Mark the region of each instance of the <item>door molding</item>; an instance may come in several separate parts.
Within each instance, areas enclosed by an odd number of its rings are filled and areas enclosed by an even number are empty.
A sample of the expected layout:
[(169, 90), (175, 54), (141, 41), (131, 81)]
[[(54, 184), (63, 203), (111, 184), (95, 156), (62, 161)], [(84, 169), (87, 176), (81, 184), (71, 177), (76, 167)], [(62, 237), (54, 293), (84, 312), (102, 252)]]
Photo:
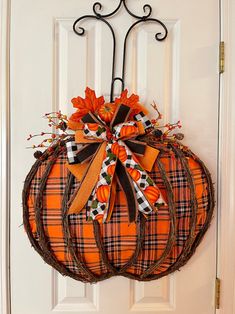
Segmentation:
[(0, 117), (1, 121), (0, 136), (0, 160), (1, 166), (0, 173), (1, 171), (0, 188), (0, 198), (1, 214), (0, 227), (1, 231), (0, 238), (1, 259), (0, 263), (1, 269), (1, 283), (0, 290), (1, 294), (0, 305), (0, 310), (2, 314), (10, 314), (11, 310), (10, 293), (10, 79), (10, 4), (10, 0), (0, 0), (0, 76)]
[[(219, 167), (218, 190), (218, 208), (220, 209), (218, 213), (219, 230), (218, 239), (218, 277), (220, 277), (222, 282), (221, 287), (222, 292), (221, 299), (221, 309), (217, 311), (220, 314), (226, 314), (235, 312), (235, 273), (234, 269), (235, 261), (235, 198), (234, 194), (235, 178), (235, 92), (234, 87), (235, 85), (235, 63), (231, 61), (235, 58), (235, 0), (221, 0), (221, 36), (225, 43), (226, 62), (225, 69), (225, 73), (221, 77), (220, 106), (220, 122)], [(0, 310), (2, 314), (11, 314), (10, 297), (10, 193), (10, 126), (10, 57), (10, 0), (0, 0), (0, 16), (1, 18), (0, 27), (0, 114), (1, 119), (0, 140), (1, 179), (0, 184), (1, 222), (1, 233), (0, 238), (2, 259), (1, 260), (1, 285), (0, 290), (1, 294), (0, 305)]]
[(226, 64), (225, 71), (221, 76), (220, 105), (220, 134), (219, 157), (218, 206), (219, 210), (218, 217), (218, 276), (221, 280), (221, 309), (217, 312), (221, 314), (235, 313), (235, 253), (234, 249), (235, 245), (235, 198), (234, 194), (235, 180), (235, 91), (234, 89), (235, 81), (235, 0), (221, 0), (221, 38), (225, 43), (225, 52)]

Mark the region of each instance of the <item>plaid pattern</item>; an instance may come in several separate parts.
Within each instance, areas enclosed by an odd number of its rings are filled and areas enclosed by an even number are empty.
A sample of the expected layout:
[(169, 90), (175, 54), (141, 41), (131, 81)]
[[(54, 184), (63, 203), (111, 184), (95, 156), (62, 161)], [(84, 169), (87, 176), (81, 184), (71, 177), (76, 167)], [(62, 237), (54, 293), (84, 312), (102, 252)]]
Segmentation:
[(71, 164), (77, 164), (78, 162), (77, 154), (82, 147), (83, 149), (83, 145), (79, 144), (78, 144), (74, 141), (73, 140), (71, 141), (66, 142), (67, 153), (68, 163)]
[[(43, 222), (45, 233), (49, 240), (52, 253), (53, 253), (57, 260), (63, 263), (68, 269), (77, 274), (81, 274), (71, 256), (66, 245), (63, 232), (62, 221), (62, 214), (63, 214), (61, 206), (62, 202), (65, 185), (66, 185), (68, 172), (65, 164), (67, 160), (61, 155), (57, 160), (51, 172), (48, 177), (46, 190), (43, 197), (43, 208), (41, 212), (41, 217)], [(28, 201), (29, 215), (29, 219), (32, 230), (36, 240), (38, 239), (37, 230), (35, 220), (35, 211), (34, 209), (36, 197), (39, 190), (39, 186), (49, 160), (46, 160), (39, 168), (31, 184), (30, 193)]]
[[(190, 224), (192, 212), (191, 203), (191, 196), (188, 181), (184, 170), (180, 160), (170, 151), (162, 155), (161, 159), (160, 159), (166, 171), (173, 190), (176, 208), (176, 241), (171, 251), (167, 257), (157, 270), (154, 271), (155, 274), (159, 274), (167, 270), (172, 264), (176, 262), (179, 256), (182, 252), (184, 248), (185, 242), (190, 234), (191, 231)], [(188, 159), (188, 163), (196, 190), (198, 206), (197, 219), (197, 224), (195, 232), (195, 237), (197, 236), (204, 224), (207, 216), (208, 200), (208, 195), (207, 184), (205, 175), (197, 162), (190, 157)], [(157, 181), (160, 174), (155, 167), (155, 171), (151, 173), (152, 178)]]
[[(58, 260), (74, 273), (80, 273), (67, 248), (64, 237), (62, 223), (63, 208), (61, 208), (63, 195), (68, 173), (65, 165), (67, 160), (66, 153), (62, 153), (57, 159), (49, 175), (43, 197), (43, 208), (41, 213), (45, 232), (52, 252)], [(190, 232), (190, 221), (192, 213), (190, 191), (186, 175), (178, 157), (165, 147), (165, 151), (159, 158), (165, 169), (172, 186), (175, 200), (177, 217), (177, 225), (176, 240), (171, 251), (165, 260), (154, 272), (159, 274), (167, 270), (170, 266), (176, 262), (184, 247), (185, 242)], [(106, 252), (110, 261), (115, 267), (119, 268), (125, 265), (133, 254), (136, 246), (137, 232), (137, 223), (129, 223), (128, 218), (126, 199), (122, 191), (117, 186), (117, 191), (114, 209), (112, 218), (108, 224), (100, 224), (102, 238)], [(159, 208), (158, 213), (151, 212), (148, 217), (145, 228), (145, 236), (142, 250), (136, 263), (127, 270), (129, 273), (140, 274), (161, 257), (167, 244), (170, 230), (170, 221), (169, 208), (166, 206)], [(87, 221), (85, 209), (78, 214), (73, 214), (69, 216), (69, 223), (71, 236), (76, 254), (80, 254), (87, 265), (95, 274), (102, 274), (107, 272), (107, 268), (102, 262), (99, 250), (97, 247), (93, 230), (93, 222)], [(207, 214), (209, 198), (206, 179), (204, 173), (199, 165), (193, 158), (189, 157), (188, 162), (196, 190), (198, 204), (196, 236), (201, 230), (204, 224)], [(50, 161), (46, 160), (39, 168), (31, 184), (30, 192), (28, 201), (29, 219), (32, 230), (37, 241), (37, 232), (35, 222), (35, 215), (34, 208), (36, 196), (39, 190), (39, 185), (47, 164)], [(156, 164), (153, 171), (149, 174), (161, 191), (162, 194), (167, 201), (167, 195), (160, 171)], [(72, 196), (79, 183), (75, 180), (69, 197), (73, 197)]]

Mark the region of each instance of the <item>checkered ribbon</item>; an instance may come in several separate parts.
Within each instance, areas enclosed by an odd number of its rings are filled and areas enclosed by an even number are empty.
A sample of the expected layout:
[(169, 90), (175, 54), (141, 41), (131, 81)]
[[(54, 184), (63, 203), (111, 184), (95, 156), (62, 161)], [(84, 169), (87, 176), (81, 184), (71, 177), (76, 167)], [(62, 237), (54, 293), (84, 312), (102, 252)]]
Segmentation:
[(79, 163), (78, 157), (77, 155), (79, 151), (83, 148), (83, 145), (79, 144), (77, 144), (74, 140), (66, 142), (67, 152), (67, 156), (69, 164), (75, 164)]
[(100, 144), (106, 142), (105, 152), (97, 181), (88, 199), (86, 206), (88, 219), (106, 221), (111, 214), (113, 205), (113, 197), (115, 197), (114, 183), (115, 179), (120, 185), (125, 193), (128, 207), (129, 219), (130, 222), (135, 221), (139, 212), (147, 215), (165, 203), (160, 191), (143, 167), (135, 154), (144, 155), (146, 144), (136, 140), (137, 136), (145, 133), (146, 129), (151, 127), (151, 123), (143, 113), (141, 113), (135, 116), (135, 121), (126, 121), (131, 110), (128, 106), (120, 105), (112, 121), (109, 126), (102, 124), (94, 115), (89, 114), (82, 119), (84, 124), (83, 131), (84, 138), (94, 142), (84, 147), (78, 143), (72, 142), (67, 142), (68, 156), (68, 160), (71, 165), (82, 160), (86, 160), (87, 156), (91, 157), (95, 152), (90, 151), (95, 143), (97, 146), (96, 152)]

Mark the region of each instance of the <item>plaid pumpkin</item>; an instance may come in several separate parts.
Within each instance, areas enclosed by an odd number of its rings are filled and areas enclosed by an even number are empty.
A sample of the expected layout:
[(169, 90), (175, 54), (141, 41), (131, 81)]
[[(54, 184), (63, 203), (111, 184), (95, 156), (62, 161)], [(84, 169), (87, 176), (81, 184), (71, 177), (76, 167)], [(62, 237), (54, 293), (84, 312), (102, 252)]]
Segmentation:
[(100, 223), (96, 221), (88, 221), (85, 209), (78, 214), (67, 215), (68, 206), (79, 183), (66, 167), (67, 157), (66, 146), (56, 146), (53, 154), (45, 152), (41, 160), (37, 160), (26, 179), (23, 195), (24, 217), (24, 225), (32, 245), (47, 263), (51, 265), (62, 274), (84, 282), (96, 282), (118, 274), (131, 278), (145, 281), (160, 278), (178, 269), (185, 264), (194, 252), (201, 240), (211, 221), (214, 207), (214, 199), (213, 188), (210, 175), (202, 161), (184, 146), (169, 141), (161, 142), (155, 139), (150, 144), (155, 146), (160, 152), (153, 169), (149, 174), (167, 201), (167, 205), (159, 207), (158, 212), (153, 211), (146, 216), (139, 212), (137, 222), (129, 223), (126, 198), (121, 188), (117, 185), (116, 199), (111, 219), (108, 223)]

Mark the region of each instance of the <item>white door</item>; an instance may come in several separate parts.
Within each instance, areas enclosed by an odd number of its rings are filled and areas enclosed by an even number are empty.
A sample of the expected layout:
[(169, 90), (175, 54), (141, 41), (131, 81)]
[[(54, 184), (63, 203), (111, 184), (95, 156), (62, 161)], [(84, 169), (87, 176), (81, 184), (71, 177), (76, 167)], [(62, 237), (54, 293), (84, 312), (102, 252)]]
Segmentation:
[[(34, 160), (32, 150), (26, 149), (28, 134), (40, 132), (47, 128), (47, 123), (41, 118), (44, 113), (59, 109), (66, 113), (71, 113), (72, 107), (70, 101), (74, 96), (83, 95), (86, 85), (95, 89), (98, 95), (103, 94), (108, 97), (110, 88), (112, 43), (111, 37), (106, 25), (95, 20), (82, 23), (88, 33), (81, 38), (72, 32), (72, 25), (76, 17), (92, 13), (93, 0), (11, 0), (11, 121), (12, 148), (11, 199), (11, 288), (12, 314), (48, 314), (59, 312), (63, 314), (95, 312), (105, 314), (149, 313), (194, 314), (211, 314), (215, 312), (214, 303), (214, 283), (216, 275), (216, 236), (215, 219), (196, 253), (182, 270), (157, 281), (143, 283), (123, 278), (113, 278), (94, 285), (86, 284), (62, 277), (43, 262), (31, 247), (22, 226), (21, 193), (24, 179)], [(143, 103), (149, 104), (155, 99), (167, 121), (182, 121), (186, 144), (205, 161), (216, 183), (218, 93), (219, 77), (218, 71), (219, 9), (218, 1), (212, 0), (189, 1), (185, 0), (148, 0), (153, 9), (152, 16), (162, 20), (168, 26), (169, 36), (164, 42), (158, 42), (153, 38), (160, 28), (154, 24), (140, 25), (131, 35), (127, 52), (127, 86), (129, 90), (139, 94)], [(114, 26), (117, 37), (117, 76), (121, 75), (122, 40), (127, 29), (134, 20), (123, 9), (110, 20)], [(127, 3), (131, 10), (139, 15), (143, 15), (143, 6), (147, 0), (128, 0)], [(104, 12), (111, 12), (118, 5), (118, 1), (102, 0)]]

